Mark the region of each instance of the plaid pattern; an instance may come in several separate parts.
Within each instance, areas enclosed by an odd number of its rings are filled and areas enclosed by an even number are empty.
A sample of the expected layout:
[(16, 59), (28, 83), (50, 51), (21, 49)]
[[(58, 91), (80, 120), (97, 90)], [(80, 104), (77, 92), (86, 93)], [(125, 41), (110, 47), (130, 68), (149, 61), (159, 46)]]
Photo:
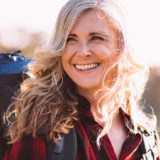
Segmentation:
[[(81, 106), (79, 110), (79, 118), (80, 120), (75, 126), (77, 138), (77, 156), (76, 160), (117, 160), (116, 155), (114, 151), (114, 149), (107, 135), (102, 138), (101, 141), (101, 146), (100, 150), (97, 148), (96, 141), (97, 136), (98, 132), (102, 129), (100, 125), (96, 122), (94, 120), (92, 114), (90, 110), (89, 103), (84, 101), (80, 101), (83, 103), (79, 106)], [(46, 151), (47, 153), (46, 148), (45, 140), (43, 136), (38, 136), (38, 137), (34, 139), (30, 136), (27, 136), (20, 141), (12, 145), (12, 147), (7, 151), (5, 155), (4, 160), (47, 160)], [(142, 137), (140, 133), (135, 134), (131, 131), (133, 131), (133, 127), (131, 123), (130, 122), (129, 116), (127, 115), (120, 109), (120, 114), (124, 120), (124, 122), (126, 126), (129, 131), (129, 134), (123, 145), (119, 159), (120, 160), (141, 160), (142, 158)], [(72, 151), (70, 151), (70, 154), (72, 154)]]
[[(81, 106), (79, 116), (80, 121), (78, 123), (75, 127), (76, 128), (77, 136), (77, 141), (78, 145), (77, 156), (76, 160), (117, 160), (117, 158), (113, 147), (109, 138), (107, 134), (101, 139), (101, 147), (99, 150), (97, 147), (96, 140), (98, 132), (102, 129), (100, 125), (95, 121), (92, 114), (90, 110), (90, 106), (89, 103), (87, 107), (87, 105), (83, 106)], [(141, 160), (142, 158), (142, 146), (143, 148), (142, 141), (142, 137), (140, 133), (134, 134), (133, 131), (133, 126), (131, 123), (129, 116), (121, 109), (119, 111), (122, 118), (126, 127), (128, 130), (129, 134), (123, 145), (120, 155), (119, 160)], [(153, 159), (148, 159), (151, 160)]]
[(13, 145), (7, 152), (5, 155), (4, 160), (46, 160), (46, 150), (44, 138), (41, 136), (38, 137), (33, 140), (34, 139), (30, 136), (26, 137), (21, 141), (14, 144)]

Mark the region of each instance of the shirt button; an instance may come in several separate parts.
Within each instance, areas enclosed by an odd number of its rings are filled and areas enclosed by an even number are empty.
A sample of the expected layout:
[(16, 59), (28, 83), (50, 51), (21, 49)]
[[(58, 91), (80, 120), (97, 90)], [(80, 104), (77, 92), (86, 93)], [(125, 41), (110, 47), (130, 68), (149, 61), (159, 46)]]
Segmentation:
[(102, 131), (102, 129), (98, 129), (97, 134), (98, 136)]

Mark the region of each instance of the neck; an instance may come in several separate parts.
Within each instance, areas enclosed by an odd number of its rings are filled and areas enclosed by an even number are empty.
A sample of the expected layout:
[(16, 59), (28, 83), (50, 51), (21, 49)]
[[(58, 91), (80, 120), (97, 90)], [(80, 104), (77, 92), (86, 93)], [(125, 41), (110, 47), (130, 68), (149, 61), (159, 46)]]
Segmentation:
[(98, 97), (95, 95), (96, 91), (95, 90), (91, 90), (78, 88), (79, 89), (77, 89), (79, 94), (87, 99), (89, 99), (87, 100), (91, 103), (91, 107), (93, 106), (97, 106), (96, 105), (98, 101)]
[[(99, 112), (97, 112), (97, 105), (102, 106), (102, 105), (104, 106), (106, 102), (106, 100), (104, 99), (98, 104), (99, 99), (105, 94), (105, 91), (99, 91), (97, 94), (97, 90), (87, 90), (79, 88), (78, 89), (78, 93), (82, 96), (86, 98), (88, 98), (86, 99), (90, 102), (91, 106), (91, 112), (93, 113), (93, 117), (95, 112), (96, 114), (96, 116), (100, 118), (99, 119), (103, 119), (103, 114)], [(98, 119), (95, 119), (97, 123), (98, 123), (103, 126), (103, 124), (100, 120), (99, 122)]]

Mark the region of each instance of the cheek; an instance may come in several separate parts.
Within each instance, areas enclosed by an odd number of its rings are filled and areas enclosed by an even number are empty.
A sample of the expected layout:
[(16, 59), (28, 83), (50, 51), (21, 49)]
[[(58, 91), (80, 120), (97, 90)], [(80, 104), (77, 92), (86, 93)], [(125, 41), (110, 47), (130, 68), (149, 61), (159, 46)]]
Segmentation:
[(72, 53), (68, 52), (67, 51), (66, 49), (63, 54), (62, 52), (62, 66), (64, 70), (67, 74), (70, 73), (72, 65), (71, 60), (72, 62)]
[(99, 54), (98, 54), (100, 61), (104, 64), (105, 68), (107, 68), (112, 65), (116, 63), (117, 63), (117, 61), (119, 58), (119, 53), (118, 55), (117, 51), (114, 51), (104, 47), (103, 49), (102, 47), (100, 51), (99, 49)]
[(68, 55), (69, 53), (71, 55), (77, 50), (78, 46), (77, 44), (67, 44), (64, 52), (65, 53)]
[(93, 51), (99, 59), (103, 61), (105, 59), (111, 58), (113, 55), (114, 54), (112, 48), (111, 50), (108, 46), (102, 45), (93, 45), (92, 48)]
[(64, 64), (70, 61), (70, 60), (72, 56), (72, 49), (71, 51), (70, 47), (67, 47), (67, 45), (63, 53), (62, 54), (62, 65), (64, 62)]
[(73, 47), (68, 47), (70, 46), (66, 47), (63, 53), (62, 54), (62, 65), (67, 65), (65, 64), (70, 63), (74, 54), (75, 50)]

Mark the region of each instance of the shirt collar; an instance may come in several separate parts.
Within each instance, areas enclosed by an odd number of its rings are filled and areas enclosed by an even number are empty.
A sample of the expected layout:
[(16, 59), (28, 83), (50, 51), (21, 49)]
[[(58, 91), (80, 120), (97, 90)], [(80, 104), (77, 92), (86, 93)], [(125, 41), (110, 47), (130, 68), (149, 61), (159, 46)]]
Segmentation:
[(135, 133), (135, 128), (129, 115), (121, 108), (119, 108), (119, 112), (121, 117), (123, 120), (126, 127), (129, 131), (129, 132), (134, 133)]
[[(93, 121), (94, 120), (93, 116), (90, 109), (91, 109), (91, 104), (85, 97), (81, 96), (79, 97), (79, 101), (78, 110), (79, 114), (87, 114), (88, 112), (88, 114), (92, 120), (93, 117)], [(122, 119), (123, 120), (126, 127), (130, 133), (135, 133), (135, 128), (129, 115), (120, 107), (119, 109), (119, 113)]]

